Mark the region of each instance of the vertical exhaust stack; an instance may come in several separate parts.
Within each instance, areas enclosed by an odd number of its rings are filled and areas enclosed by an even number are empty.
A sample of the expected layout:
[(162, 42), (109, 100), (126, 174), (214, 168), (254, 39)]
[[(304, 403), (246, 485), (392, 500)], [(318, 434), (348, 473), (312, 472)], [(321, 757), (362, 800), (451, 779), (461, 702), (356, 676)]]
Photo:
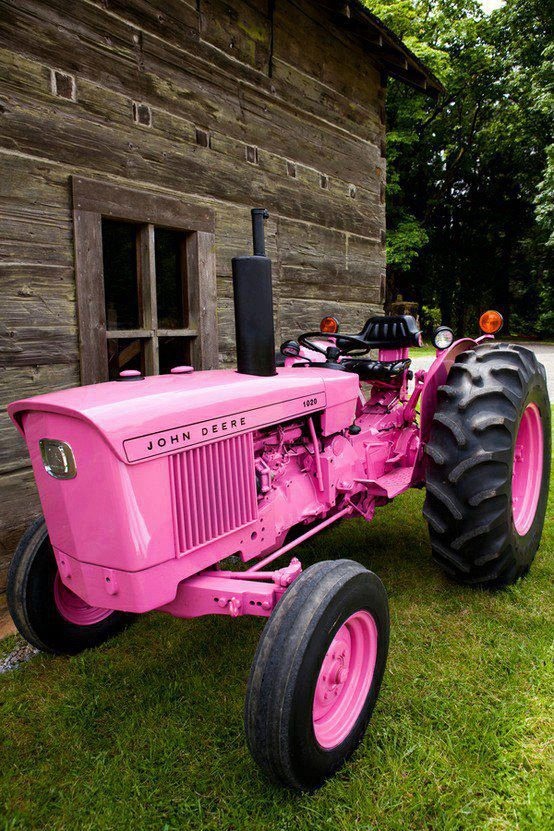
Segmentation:
[(232, 258), (232, 263), (237, 359), (237, 372), (259, 376), (276, 376), (271, 264), (271, 260), (265, 254), (264, 222), (269, 215), (266, 209), (252, 209), (253, 255)]

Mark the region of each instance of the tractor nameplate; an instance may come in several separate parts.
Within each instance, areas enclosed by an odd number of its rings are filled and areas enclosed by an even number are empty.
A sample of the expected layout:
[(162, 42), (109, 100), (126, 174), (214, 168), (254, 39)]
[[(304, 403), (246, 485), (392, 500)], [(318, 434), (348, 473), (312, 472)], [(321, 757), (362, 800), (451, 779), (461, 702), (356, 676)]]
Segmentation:
[(324, 409), (326, 405), (326, 394), (322, 392), (308, 397), (302, 397), (267, 405), (243, 412), (226, 415), (216, 419), (205, 420), (124, 440), (123, 444), (128, 462), (135, 462), (181, 450), (200, 444), (284, 421), (307, 413)]

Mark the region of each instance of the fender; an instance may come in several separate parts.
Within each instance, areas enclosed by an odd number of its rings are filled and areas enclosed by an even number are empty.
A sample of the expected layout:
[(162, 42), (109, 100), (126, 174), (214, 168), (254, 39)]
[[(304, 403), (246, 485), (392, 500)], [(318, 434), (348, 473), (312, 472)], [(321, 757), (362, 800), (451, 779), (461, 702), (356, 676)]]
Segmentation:
[(420, 430), (421, 450), (414, 480), (422, 480), (423, 474), (423, 450), (429, 438), (432, 423), (437, 404), (437, 396), (438, 388), (446, 383), (450, 369), (459, 354), (470, 350), (484, 341), (495, 339), (490, 335), (484, 335), (475, 339), (471, 338), (463, 338), (456, 341), (447, 349), (438, 353), (433, 363), (425, 375), (420, 401)]

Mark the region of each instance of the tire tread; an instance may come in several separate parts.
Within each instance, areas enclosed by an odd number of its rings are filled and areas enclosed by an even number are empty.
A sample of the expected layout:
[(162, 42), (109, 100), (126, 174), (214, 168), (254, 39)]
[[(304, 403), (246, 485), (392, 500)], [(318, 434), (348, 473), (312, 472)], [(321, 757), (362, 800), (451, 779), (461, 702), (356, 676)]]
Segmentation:
[[(481, 344), (457, 357), (443, 386), (439, 388), (437, 408), (425, 452), (427, 493), (423, 513), (428, 523), (433, 557), (447, 573), (459, 582), (495, 589), (512, 583), (526, 574), (538, 547), (545, 513), (550, 463), (550, 411), (543, 367), (532, 352), (520, 345), (499, 344)], [(530, 395), (541, 401), (545, 444), (543, 482), (536, 522), (523, 543), (511, 529), (511, 479), (513, 446), (524, 403)]]

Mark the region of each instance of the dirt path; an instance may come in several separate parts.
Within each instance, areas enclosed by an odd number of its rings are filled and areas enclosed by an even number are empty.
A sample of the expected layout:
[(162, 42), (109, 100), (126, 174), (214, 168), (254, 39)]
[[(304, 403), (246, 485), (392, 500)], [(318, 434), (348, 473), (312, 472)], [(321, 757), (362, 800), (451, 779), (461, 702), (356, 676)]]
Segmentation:
[(0, 594), (0, 640), (15, 632), (15, 628), (7, 607), (5, 594)]

